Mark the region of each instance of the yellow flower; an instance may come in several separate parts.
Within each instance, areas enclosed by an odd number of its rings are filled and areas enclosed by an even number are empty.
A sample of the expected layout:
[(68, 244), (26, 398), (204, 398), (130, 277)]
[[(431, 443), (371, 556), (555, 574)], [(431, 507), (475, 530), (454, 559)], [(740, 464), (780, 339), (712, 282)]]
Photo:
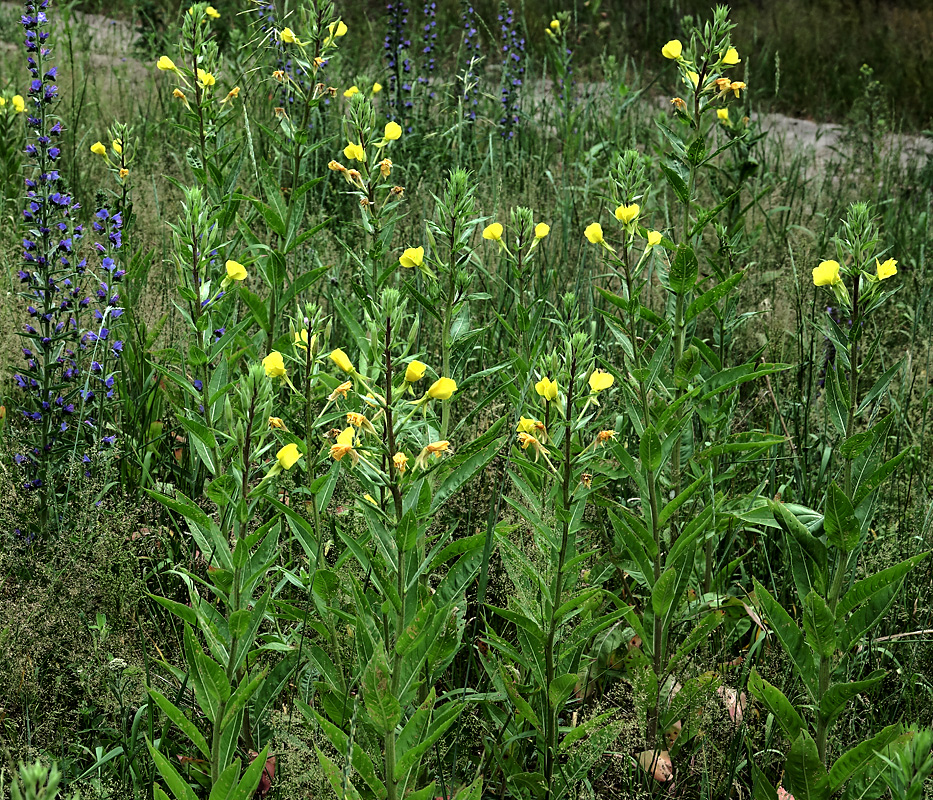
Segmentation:
[(728, 108), (722, 108), (717, 110), (717, 118), (724, 122), (728, 122), (729, 118), (729, 112)]
[(12, 97), (11, 101), (13, 105), (15, 113), (22, 113), (25, 109), (25, 102), (22, 96), (17, 94)]
[(719, 78), (715, 81), (717, 88), (717, 90), (724, 94), (729, 92), (732, 84), (732, 82), (729, 78)]
[(352, 427), (347, 427), (337, 436), (336, 443), (331, 446), (329, 453), (334, 460), (339, 461), (349, 453), (354, 464), (358, 461), (358, 456), (353, 448), (353, 443), (355, 435), (355, 429)]
[(609, 373), (603, 371), (598, 368), (594, 370), (589, 379), (589, 385), (593, 393), (597, 393), (606, 389), (612, 386), (614, 382), (614, 377)]
[(1, 108), (5, 106), (7, 101), (6, 100), (4, 97), (0, 96), (0, 108)]
[(382, 91), (383, 87), (380, 83), (376, 82), (373, 85), (372, 90), (371, 90), (373, 95), (377, 94)]
[(359, 88), (355, 85), (354, 85), (344, 91), (343, 95), (345, 98), (349, 98), (360, 92)]
[(722, 64), (730, 66), (740, 63), (741, 59), (740, 59), (736, 48), (730, 47), (722, 57)]
[(533, 419), (521, 416), (517, 426), (517, 431), (527, 433), (533, 433), (538, 423)]
[(534, 231), (536, 240), (540, 240), (548, 236), (550, 231), (550, 227), (545, 223), (541, 222), (536, 225)]
[(289, 470), (302, 456), (296, 443), (289, 443), (283, 447), (277, 452), (276, 457), (280, 466), (285, 470)]
[(898, 273), (896, 266), (898, 262), (894, 259), (887, 259), (884, 263), (879, 263), (876, 258), (876, 272), (878, 280), (884, 280)]
[(377, 500), (369, 493), (364, 494), (364, 499), (370, 503), (375, 506), (379, 505)]
[(329, 357), (335, 365), (345, 373), (351, 373), (355, 371), (352, 363), (345, 352), (341, 349), (335, 349), (329, 356)]
[(393, 457), (393, 464), (400, 474), (404, 474), (407, 470), (409, 460), (406, 454), (402, 452), (397, 452)]
[(94, 143), (91, 147), (91, 152), (97, 155), (105, 156), (107, 151), (104, 145), (99, 141)]
[(352, 388), (352, 381), (346, 381), (337, 386), (333, 392), (328, 397), (328, 401), (332, 402), (341, 397), (345, 397)]
[(420, 246), (416, 248), (407, 248), (399, 258), (399, 262), (401, 266), (409, 269), (422, 266), (424, 255), (424, 248)]
[[(294, 346), (304, 349), (307, 349), (309, 345), (309, 338), (307, 329), (303, 329), (294, 332)], [(316, 341), (316, 335), (310, 339), (311, 346), (313, 347)]]
[(356, 160), (362, 162), (366, 162), (366, 157), (365, 152), (361, 144), (355, 144), (350, 141), (343, 151), (346, 158), (350, 160)]
[(237, 98), (240, 92), (240, 87), (235, 85), (228, 93), (225, 98), (221, 101), (221, 105), (224, 105), (236, 98)]
[(535, 384), (535, 389), (538, 395), (548, 401), (553, 401), (557, 400), (559, 393), (559, 388), (557, 382), (551, 380), (545, 376)]
[(482, 233), (483, 238), (488, 240), (501, 241), (503, 231), (503, 227), (501, 224), (496, 222), (485, 227)]
[(118, 154), (122, 154), (123, 151), (122, 144), (119, 140), (112, 140), (112, 149)]
[(448, 400), (457, 389), (457, 385), (455, 381), (449, 378), (442, 377), (432, 384), (427, 393), (430, 398), (442, 400)]
[(177, 68), (173, 61), (168, 57), (163, 55), (158, 60), (156, 65), (159, 70), (164, 71), (170, 71), (177, 72)]
[(399, 139), (402, 133), (401, 127), (396, 121), (391, 121), (386, 124), (384, 131), (384, 137), (389, 140), (392, 141)]
[(626, 225), (627, 225), (634, 221), (638, 216), (640, 212), (640, 206), (636, 203), (629, 205), (621, 205), (615, 209), (614, 216), (621, 222)]
[(391, 175), (392, 162), (389, 158), (384, 158), (378, 165), (380, 169), (380, 172), (383, 178), (387, 178)]
[(233, 260), (227, 260), (225, 266), (227, 277), (232, 281), (241, 281), (246, 279), (247, 275), (247, 271), (243, 265)]
[(281, 418), (270, 416), (268, 422), (270, 428), (286, 430), (286, 426)]
[(436, 458), (440, 458), (441, 453), (449, 451), (449, 441), (445, 440), (441, 440), (429, 444), (424, 448), (416, 459), (415, 466), (421, 469), (425, 469), (427, 464), (428, 457), (433, 454)]
[(556, 34), (560, 34), (560, 23), (558, 19), (554, 19), (549, 23), (550, 30)]
[(186, 96), (179, 88), (175, 88), (173, 92), (173, 96), (174, 98), (183, 100), (186, 107), (190, 109), (190, 105)]
[(346, 416), (348, 424), (352, 427), (360, 429), (372, 434), (376, 433), (374, 426), (365, 415), (355, 412), (348, 412)]
[(125, 168), (121, 168), (118, 173), (120, 180), (122, 180), (126, 178), (129, 174), (129, 170)]
[(812, 272), (813, 276), (813, 281), (815, 286), (830, 286), (834, 285), (840, 281), (840, 264), (834, 260), (825, 260), (820, 263), (818, 267), (814, 268)]
[(342, 21), (329, 23), (328, 28), (329, 34), (324, 43), (325, 47), (331, 45), (336, 38), (344, 36), (348, 31), (346, 24)]
[(647, 237), (649, 247), (655, 246), (661, 243), (663, 237), (661, 233), (657, 231), (649, 231)]
[(212, 6), (207, 6), (205, 10), (205, 14), (209, 17), (213, 19), (220, 19), (220, 13)]
[(584, 231), (586, 238), (593, 244), (603, 244), (605, 240), (604, 239), (603, 232), (600, 223), (592, 223)]
[(675, 39), (666, 43), (662, 49), (662, 54), (665, 58), (673, 60), (680, 59), (683, 48), (682, 44), (679, 40)]
[(736, 98), (739, 98), (740, 94), (740, 90), (746, 89), (747, 88), (745, 83), (741, 81), (731, 82), (729, 89), (733, 91)]
[(426, 365), (420, 361), (414, 360), (408, 364), (405, 374), (405, 381), (409, 383), (415, 383), (419, 381), (424, 377), (426, 370)]
[(688, 71), (687, 76), (695, 88), (699, 86), (699, 74), (693, 71)]
[(597, 434), (596, 443), (599, 444), (603, 444), (611, 440), (615, 439), (616, 435), (616, 430), (602, 430)]
[(262, 364), (265, 370), (267, 377), (271, 378), (284, 377), (286, 374), (286, 370), (281, 352), (273, 351), (262, 360)]
[(197, 69), (198, 83), (203, 88), (207, 88), (215, 85), (216, 81), (215, 76), (208, 72), (200, 68)]
[(300, 46), (304, 46), (308, 43), (302, 42), (294, 33), (291, 29), (286, 27), (280, 32), (280, 38), (283, 43), (290, 44), (296, 44)]

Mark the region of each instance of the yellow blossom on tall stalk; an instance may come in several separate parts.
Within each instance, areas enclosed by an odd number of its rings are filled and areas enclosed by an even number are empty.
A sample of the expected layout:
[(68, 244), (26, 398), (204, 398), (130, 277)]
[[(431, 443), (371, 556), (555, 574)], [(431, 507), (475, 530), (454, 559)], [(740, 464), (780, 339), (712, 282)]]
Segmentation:
[(647, 242), (649, 247), (653, 247), (658, 245), (662, 242), (663, 238), (662, 234), (657, 231), (649, 231), (647, 235)]
[(397, 452), (393, 457), (393, 463), (397, 471), (403, 476), (407, 470), (409, 460), (407, 456), (404, 452)]
[(274, 416), (270, 416), (268, 422), (270, 428), (274, 429), (278, 429), (287, 430), (286, 426), (282, 419)]
[(335, 388), (328, 397), (328, 402), (333, 402), (342, 397), (345, 398), (351, 389), (353, 385), (351, 381), (345, 381)]
[(106, 156), (106, 149), (102, 142), (98, 141), (92, 145), (90, 149), (92, 153), (102, 156)]
[(722, 57), (721, 64), (728, 66), (733, 66), (741, 62), (737, 49), (734, 47), (729, 47), (726, 52)]
[(532, 418), (528, 418), (521, 416), (519, 421), (517, 424), (517, 431), (525, 433), (532, 434), (539, 429), (543, 429), (543, 423), (540, 422)]
[(287, 372), (282, 355), (277, 351), (273, 351), (262, 359), (262, 364), (265, 370), (267, 377), (272, 378), (285, 377)]
[(535, 237), (536, 240), (540, 240), (548, 236), (550, 232), (550, 226), (543, 222), (536, 224), (534, 231)]
[(296, 443), (289, 443), (280, 449), (277, 453), (276, 457), (279, 465), (285, 470), (289, 470), (302, 456)]
[(335, 39), (344, 36), (348, 31), (346, 24), (342, 21), (333, 22), (328, 25), (328, 35), (323, 42), (323, 46), (327, 47), (334, 43)]
[(814, 286), (832, 286), (841, 281), (840, 274), (840, 264), (834, 260), (824, 260), (812, 271), (813, 277)]
[(205, 13), (209, 18), (214, 19), (220, 19), (220, 13), (212, 6), (207, 6), (205, 9)]
[(197, 71), (198, 83), (202, 88), (206, 88), (214, 86), (216, 82), (216, 79), (214, 75), (198, 67)]
[(399, 262), (401, 266), (409, 269), (422, 266), (424, 257), (424, 248), (420, 246), (416, 248), (407, 248), (399, 258)]
[(350, 426), (375, 435), (376, 431), (369, 419), (363, 414), (356, 412), (348, 412), (346, 416), (347, 422)]
[(290, 44), (296, 44), (300, 46), (305, 46), (308, 42), (302, 42), (294, 33), (290, 28), (286, 27), (280, 32), (280, 38), (283, 43)]
[(888, 259), (884, 262), (880, 264), (876, 258), (876, 274), (879, 281), (884, 280), (897, 274), (897, 270), (896, 266), (898, 262), (894, 259)]
[(418, 360), (414, 360), (408, 364), (405, 374), (405, 381), (409, 383), (415, 383), (419, 381), (424, 377), (426, 370), (426, 365)]
[(380, 83), (376, 82), (373, 85), (373, 86), (371, 91), (373, 95), (377, 94), (382, 91), (383, 87)]
[(590, 376), (589, 381), (589, 385), (593, 393), (597, 393), (609, 388), (613, 385), (614, 379), (613, 375), (609, 373), (597, 368), (593, 372)]
[(552, 402), (558, 399), (559, 393), (559, 387), (556, 381), (552, 381), (546, 376), (535, 384), (535, 389), (538, 395), (542, 397), (547, 402)]
[(335, 444), (331, 446), (329, 453), (332, 458), (337, 461), (341, 460), (349, 454), (354, 465), (358, 462), (359, 457), (353, 447), (356, 431), (352, 426), (344, 429), (337, 437)]
[(17, 94), (12, 97), (11, 101), (13, 106), (16, 113), (20, 113), (24, 112), (26, 107), (25, 102), (22, 96)]
[(384, 134), (384, 138), (390, 141), (398, 140), (401, 136), (402, 132), (401, 126), (395, 121), (390, 121), (385, 125)]
[(359, 88), (355, 85), (353, 85), (343, 92), (343, 96), (346, 98), (350, 98), (359, 93), (360, 92)]
[(360, 162), (366, 162), (366, 157), (364, 149), (361, 144), (356, 144), (350, 141), (343, 151), (346, 158), (350, 160), (356, 160)]
[(448, 400), (457, 391), (457, 385), (454, 380), (446, 377), (442, 377), (435, 381), (427, 392), (427, 396), (433, 399)]
[(717, 109), (717, 118), (721, 121), (728, 122), (729, 118), (729, 112), (728, 108)]
[(496, 222), (485, 227), (482, 233), (483, 238), (487, 240), (497, 241), (501, 241), (504, 229), (500, 223)]
[(168, 57), (163, 55), (158, 60), (156, 65), (159, 70), (164, 71), (170, 71), (177, 72), (177, 68), (174, 62)]
[(430, 455), (434, 455), (438, 459), (443, 452), (449, 451), (449, 441), (445, 440), (441, 440), (428, 444), (421, 452), (415, 461), (415, 467), (423, 470), (426, 468)]
[(629, 205), (622, 204), (616, 208), (614, 214), (617, 220), (626, 225), (630, 224), (639, 217), (640, 207), (636, 202)]
[(347, 355), (343, 350), (338, 348), (332, 351), (329, 355), (329, 357), (334, 364), (345, 373), (350, 373), (355, 372), (354, 366)]
[(225, 267), (227, 278), (232, 281), (241, 281), (245, 280), (247, 276), (247, 272), (244, 266), (238, 262), (233, 260), (226, 260)]
[(662, 49), (662, 56), (671, 60), (677, 60), (681, 58), (683, 47), (682, 43), (679, 40), (675, 39), (666, 43)]

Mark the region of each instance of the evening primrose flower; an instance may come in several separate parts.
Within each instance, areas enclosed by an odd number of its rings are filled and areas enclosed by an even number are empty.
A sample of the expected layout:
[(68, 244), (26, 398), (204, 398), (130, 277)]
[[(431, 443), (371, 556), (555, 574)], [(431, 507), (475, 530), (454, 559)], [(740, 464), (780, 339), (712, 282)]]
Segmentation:
[(13, 106), (16, 113), (20, 113), (24, 112), (26, 107), (25, 102), (22, 96), (17, 94), (12, 97), (11, 101)]
[(270, 416), (268, 422), (270, 428), (274, 429), (278, 429), (287, 430), (285, 424), (281, 418)]
[(360, 92), (359, 88), (355, 84), (342, 93), (345, 98), (349, 98)]
[(125, 168), (120, 168), (118, 174), (118, 176), (120, 180), (124, 180), (129, 174), (129, 170)]
[(720, 121), (727, 122), (729, 121), (729, 112), (728, 108), (717, 109), (717, 117)]
[(280, 38), (283, 43), (290, 44), (296, 44), (300, 46), (306, 45), (308, 43), (300, 41), (299, 39), (290, 28), (286, 27), (280, 32)]
[(546, 376), (535, 384), (535, 389), (538, 395), (542, 397), (547, 402), (552, 402), (558, 399), (559, 392), (559, 388), (556, 381), (552, 381)]
[(428, 444), (421, 452), (415, 461), (415, 467), (425, 470), (430, 455), (434, 455), (438, 459), (443, 452), (449, 451), (449, 441), (445, 440), (441, 440)]
[(391, 121), (386, 124), (384, 131), (384, 136), (387, 140), (392, 141), (399, 139), (402, 133), (401, 127), (396, 121)]
[(383, 87), (379, 82), (374, 82), (373, 86), (371, 91), (373, 95), (377, 94), (382, 91)]
[(212, 19), (219, 19), (221, 15), (213, 6), (207, 6), (205, 9), (205, 14)]
[(112, 140), (112, 148), (118, 155), (122, 155), (123, 150), (121, 140)]
[(227, 278), (231, 281), (241, 281), (245, 280), (247, 276), (247, 272), (244, 266), (238, 262), (233, 260), (226, 260), (225, 267)]
[(346, 158), (350, 160), (356, 160), (362, 162), (366, 162), (366, 157), (365, 152), (361, 144), (355, 144), (350, 141), (343, 151)]
[(184, 102), (185, 107), (190, 110), (190, 105), (187, 97), (181, 89), (175, 88), (173, 92), (173, 98), (180, 99)]
[(448, 400), (457, 389), (457, 385), (454, 380), (446, 377), (441, 377), (431, 385), (427, 392), (427, 396), (433, 399)]
[(699, 74), (694, 71), (688, 71), (686, 75), (695, 88), (697, 88), (699, 84)]
[(740, 97), (740, 90), (747, 89), (746, 83), (741, 81), (736, 81), (731, 83), (729, 89), (734, 92), (735, 99)]
[(482, 233), (482, 237), (487, 240), (497, 241), (501, 241), (503, 233), (503, 227), (500, 223), (496, 222), (485, 227)]
[(346, 416), (347, 422), (351, 427), (357, 428), (371, 434), (376, 434), (376, 431), (370, 420), (362, 414), (355, 412), (348, 412)]
[(534, 231), (535, 237), (536, 240), (540, 240), (548, 236), (550, 231), (550, 226), (543, 222), (536, 224)]
[(615, 439), (616, 435), (616, 430), (603, 430), (598, 433), (596, 439), (596, 444), (600, 445), (604, 444), (609, 441)]
[(276, 457), (279, 465), (285, 470), (289, 470), (302, 456), (296, 443), (289, 443), (283, 447), (277, 452)]
[(683, 47), (682, 43), (678, 40), (674, 39), (665, 44), (662, 50), (662, 56), (671, 60), (678, 60), (681, 58)]
[(407, 248), (399, 258), (399, 262), (401, 266), (410, 269), (422, 266), (424, 257), (424, 247), (419, 247), (415, 248)]
[(174, 62), (168, 57), (163, 55), (158, 60), (156, 65), (159, 70), (164, 71), (170, 71), (177, 72), (177, 68)]
[(215, 85), (216, 79), (214, 75), (200, 68), (197, 69), (198, 84), (203, 88), (207, 88)]
[(336, 387), (332, 393), (328, 397), (328, 402), (333, 402), (342, 397), (345, 398), (351, 389), (353, 385), (351, 381), (345, 381)]
[(589, 385), (593, 393), (597, 393), (606, 389), (612, 386), (614, 382), (613, 375), (597, 368), (593, 372), (590, 376), (589, 381)]
[(653, 247), (658, 245), (662, 242), (663, 237), (661, 233), (657, 231), (649, 231), (647, 235), (647, 242), (649, 247)]
[(328, 25), (328, 30), (329, 34), (324, 41), (323, 46), (327, 47), (334, 42), (335, 39), (344, 36), (348, 31), (346, 24), (342, 21), (333, 22)]
[(90, 149), (92, 153), (102, 156), (106, 156), (106, 149), (102, 142), (98, 141), (92, 145)]
[(543, 427), (541, 423), (531, 418), (526, 418), (522, 415), (517, 425), (517, 431), (525, 433), (533, 434), (539, 425)]
[(335, 461), (339, 461), (349, 454), (354, 465), (358, 462), (359, 456), (353, 448), (354, 439), (356, 434), (355, 430), (352, 426), (344, 429), (337, 437), (335, 444), (331, 446), (329, 454)]
[(385, 158), (378, 163), (379, 169), (381, 174), (383, 178), (387, 178), (391, 175), (392, 162), (389, 158)]
[(408, 364), (405, 374), (405, 381), (409, 383), (415, 383), (423, 379), (427, 368), (425, 364), (417, 360), (414, 360)]
[(400, 474), (404, 475), (408, 468), (408, 462), (409, 460), (407, 456), (404, 452), (397, 452), (393, 457), (393, 463), (396, 469)]
[(265, 370), (267, 377), (272, 378), (285, 377), (287, 372), (285, 366), (283, 356), (277, 351), (273, 351), (262, 360), (262, 364)]
[(329, 357), (335, 365), (345, 373), (350, 373), (355, 372), (355, 368), (347, 355), (343, 350), (338, 348), (330, 353)]
[(640, 208), (636, 202), (629, 205), (622, 204), (616, 208), (614, 214), (617, 220), (628, 226), (631, 223), (639, 216)]
[(560, 23), (558, 19), (553, 19), (549, 24), (550, 30), (559, 35), (560, 33)]
[(730, 66), (738, 64), (741, 60), (735, 47), (729, 47), (726, 52), (722, 57), (721, 63), (725, 65)]
[(593, 244), (605, 244), (603, 232), (601, 225), (595, 222), (586, 227), (584, 233), (586, 238)]
[(896, 266), (898, 262), (894, 259), (888, 259), (884, 262), (880, 264), (876, 258), (876, 272), (878, 280), (884, 280), (898, 273)]
[(230, 102), (234, 99), (237, 98), (240, 92), (240, 87), (235, 85), (228, 93), (225, 98), (221, 101), (221, 105), (225, 105)]
[(840, 264), (834, 260), (825, 260), (820, 263), (818, 267), (814, 268), (812, 272), (813, 276), (813, 281), (815, 286), (833, 286), (841, 281), (840, 274)]

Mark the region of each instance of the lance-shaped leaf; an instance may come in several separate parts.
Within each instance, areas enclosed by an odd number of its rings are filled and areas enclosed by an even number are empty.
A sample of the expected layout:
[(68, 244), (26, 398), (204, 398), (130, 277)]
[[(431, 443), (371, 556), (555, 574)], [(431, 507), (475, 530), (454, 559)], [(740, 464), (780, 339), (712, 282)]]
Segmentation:
[(197, 796), (188, 784), (175, 769), (165, 756), (147, 740), (147, 746), (159, 773), (172, 793), (176, 800), (197, 800)]
[(795, 796), (795, 800), (827, 800), (830, 794), (828, 774), (819, 757), (816, 742), (807, 732), (803, 730), (793, 742), (785, 764), (784, 782), (786, 790)]
[(725, 619), (725, 613), (717, 610), (706, 614), (694, 628), (668, 662), (667, 671), (673, 673), (676, 666), (698, 647), (706, 641), (710, 635)]
[(828, 568), (828, 559), (826, 547), (820, 540), (813, 536), (804, 524), (784, 504), (769, 501), (768, 505), (780, 527), (787, 535), (792, 555), (792, 562), (791, 566), (798, 594), (801, 601), (812, 591), (822, 594), (826, 591)]
[(753, 667), (749, 676), (748, 683), (749, 692), (764, 704), (785, 732), (789, 741), (794, 741), (802, 731), (806, 730), (806, 726), (801, 716), (783, 693), (767, 681), (761, 678), (756, 668)]
[(375, 727), (384, 735), (394, 730), (401, 717), (401, 708), (398, 700), (391, 691), (391, 674), (383, 646), (377, 646), (363, 674), (362, 683), (366, 710)]
[(652, 427), (647, 427), (641, 437), (639, 448), (639, 454), (642, 466), (646, 470), (650, 472), (655, 472), (660, 467), (662, 459), (662, 448), (660, 440), (656, 430)]
[(228, 795), (227, 800), (250, 800), (254, 795), (258, 787), (267, 763), (269, 750), (269, 745), (267, 744), (245, 771), (239, 783), (232, 793)]
[(846, 614), (853, 610), (883, 589), (903, 579), (910, 570), (924, 559), (930, 553), (921, 553), (875, 574), (856, 582), (843, 597), (836, 609), (837, 620), (843, 620)]
[(879, 683), (886, 675), (885, 670), (875, 670), (865, 680), (833, 684), (820, 699), (819, 714), (827, 726), (831, 725), (842, 711), (849, 700)]
[(579, 680), (578, 676), (572, 672), (555, 677), (548, 686), (548, 698), (551, 708), (558, 710), (572, 693)]
[(842, 788), (846, 781), (859, 771), (878, 759), (878, 752), (884, 750), (899, 734), (901, 730), (901, 724), (893, 724), (885, 728), (872, 738), (862, 742), (839, 757), (830, 769), (828, 779), (830, 791), (833, 793)]
[(834, 654), (837, 644), (835, 632), (835, 619), (825, 600), (813, 590), (805, 598), (803, 604), (803, 625), (807, 641), (816, 653), (825, 658), (829, 658)]
[(434, 714), (426, 728), (412, 744), (406, 748), (399, 746), (398, 750), (400, 754), (394, 767), (394, 775), (396, 780), (400, 781), (404, 780), (406, 775), (417, 769), (421, 760), (428, 749), (432, 747), (457, 719), (465, 707), (465, 703), (445, 703), (436, 714)]
[(204, 756), (208, 761), (211, 757), (209, 747), (205, 738), (191, 721), (186, 718), (181, 710), (155, 689), (149, 687), (148, 692), (169, 719), (179, 727)]
[(850, 500), (836, 483), (832, 482), (827, 494), (824, 515), (824, 527), (829, 543), (847, 552), (853, 550), (858, 544), (860, 537), (860, 527)]
[(757, 601), (769, 625), (799, 673), (813, 702), (818, 702), (818, 677), (812, 653), (806, 642), (805, 637), (791, 617), (756, 579), (754, 582)]
[(319, 749), (315, 748), (322, 769), (336, 795), (344, 800), (364, 800), (349, 778), (345, 779), (343, 772), (334, 762)]

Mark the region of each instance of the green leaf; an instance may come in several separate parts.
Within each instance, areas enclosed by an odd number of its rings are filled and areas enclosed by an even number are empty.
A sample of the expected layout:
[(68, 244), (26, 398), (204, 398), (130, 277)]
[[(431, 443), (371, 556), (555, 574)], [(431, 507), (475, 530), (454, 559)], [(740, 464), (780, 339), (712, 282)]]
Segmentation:
[(702, 363), (699, 350), (696, 346), (691, 344), (684, 353), (675, 366), (674, 373), (675, 382), (679, 388), (686, 389), (690, 383), (699, 373)]
[[(638, 528), (643, 528), (640, 521), (628, 512), (626, 512), (624, 518), (610, 510), (608, 514), (613, 528), (631, 557), (640, 569), (649, 588), (653, 587), (653, 565), (649, 553), (642, 538), (639, 534)], [(629, 517), (635, 518), (633, 522), (629, 523)]]
[(687, 183), (675, 168), (662, 161), (660, 165), (661, 169), (682, 205), (686, 205), (689, 201), (689, 193)]
[(825, 382), (825, 404), (831, 421), (841, 436), (846, 436), (847, 432), (846, 428), (849, 404), (846, 391), (843, 387), (845, 383), (840, 381), (839, 366), (835, 363), (827, 366)]
[(871, 445), (874, 437), (870, 431), (864, 431), (855, 434), (846, 439), (839, 447), (839, 451), (843, 458), (850, 460), (854, 459), (861, 455), (867, 447)]
[(698, 489), (708, 480), (707, 476), (702, 475), (691, 484), (672, 500), (664, 506), (659, 515), (658, 522), (659, 528), (664, 526), (674, 513), (695, 494)]
[(893, 379), (901, 369), (906, 359), (902, 358), (877, 379), (875, 383), (862, 400), (855, 414), (860, 415), (869, 409), (872, 403), (882, 395), (887, 389)]
[(857, 509), (862, 503), (875, 490), (893, 473), (907, 454), (905, 450), (880, 466), (866, 478), (859, 480), (856, 484), (853, 504)]
[(835, 619), (826, 602), (821, 596), (812, 590), (805, 598), (803, 602), (803, 625), (807, 641), (816, 653), (825, 658), (829, 658), (835, 653), (837, 645), (835, 630)]
[(400, 754), (394, 766), (394, 775), (396, 780), (403, 780), (412, 770), (416, 769), (425, 752), (433, 746), (458, 718), (466, 706), (462, 703), (446, 703), (439, 712), (435, 708), (435, 714), (424, 733), (418, 742), (406, 748), (400, 748)]
[(802, 731), (794, 741), (785, 763), (784, 784), (787, 791), (794, 795), (795, 800), (827, 800), (830, 794), (828, 774), (818, 755), (817, 745), (808, 732)]
[(813, 589), (818, 593), (826, 592), (828, 567), (828, 556), (825, 544), (811, 534), (809, 530), (798, 518), (795, 514), (782, 503), (768, 501), (768, 505), (777, 523), (788, 536), (792, 558), (791, 566), (798, 594), (802, 601)]
[(216, 782), (211, 789), (209, 800), (229, 800), (235, 786), (239, 777), (240, 765), (240, 760), (235, 758), (223, 771)]
[(242, 680), (228, 702), (221, 724), (221, 728), (224, 729), (233, 722), (237, 715), (243, 710), (250, 699), (260, 686), (265, 678), (265, 672), (261, 672), (248, 681)]
[(833, 545), (847, 552), (853, 550), (858, 544), (861, 537), (860, 526), (855, 516), (853, 507), (849, 499), (835, 481), (831, 483), (827, 496), (824, 514), (824, 528), (828, 541)]
[(210, 695), (211, 705), (216, 708), (229, 699), (231, 692), (230, 684), (222, 667), (209, 656), (199, 652), (196, 656), (198, 667), (204, 686), (205, 691)]
[(704, 160), (707, 150), (704, 136), (700, 135), (687, 147), (687, 161), (695, 166), (699, 166)]
[(471, 456), (458, 466), (447, 476), (434, 495), (430, 509), (432, 516), (456, 492), (466, 483), (489, 464), (503, 446), (509, 437), (504, 436), (497, 439), (481, 451)]
[(662, 618), (666, 617), (675, 599), (675, 592), (677, 581), (677, 570), (673, 567), (669, 567), (657, 580), (651, 594), (651, 601), (652, 609), (656, 617)]
[(838, 622), (844, 619), (846, 614), (853, 610), (883, 589), (903, 579), (909, 571), (926, 558), (929, 553), (921, 553), (864, 579), (857, 582), (845, 594), (836, 609), (836, 618)]
[(578, 675), (571, 673), (567, 673), (556, 677), (551, 681), (548, 687), (548, 697), (549, 703), (552, 709), (559, 709), (571, 694), (579, 681)]
[(804, 721), (793, 705), (781, 691), (768, 682), (761, 678), (756, 668), (753, 667), (749, 675), (748, 686), (750, 693), (764, 704), (777, 721), (786, 734), (789, 740), (794, 741), (802, 731), (807, 730)]
[(330, 783), (335, 794), (342, 800), (363, 800), (361, 795), (348, 777), (345, 781), (343, 771), (338, 768), (334, 762), (319, 749), (315, 747), (321, 768)]
[(831, 686), (821, 698), (819, 707), (820, 715), (826, 724), (830, 726), (844, 708), (847, 702), (862, 692), (871, 688), (881, 681), (886, 675), (885, 670), (875, 670), (865, 680), (843, 683), (838, 683)]
[(721, 611), (712, 611), (704, 616), (688, 635), (676, 652), (670, 659), (667, 666), (667, 672), (673, 673), (675, 669), (686, 657), (707, 640), (710, 635), (725, 619), (725, 614)]
[(363, 674), (362, 682), (365, 706), (372, 722), (383, 736), (394, 730), (401, 717), (401, 708), (398, 700), (391, 692), (391, 674), (383, 646), (377, 646)]
[(641, 435), (639, 449), (639, 455), (643, 468), (650, 472), (654, 472), (658, 470), (661, 464), (662, 456), (662, 451), (660, 439), (655, 429), (649, 426)]
[(482, 800), (483, 792), (483, 779), (481, 774), (469, 785), (460, 789), (454, 797), (454, 800)]
[(817, 673), (812, 654), (806, 642), (805, 637), (788, 613), (784, 609), (755, 578), (754, 583), (757, 601), (775, 635), (797, 669), (812, 700), (818, 703), (818, 682)]
[(269, 335), (271, 331), (267, 308), (265, 303), (259, 296), (252, 292), (244, 286), (240, 284), (239, 291), (240, 297), (249, 308), (253, 318), (262, 331)]
[(400, 634), (395, 645), (395, 650), (399, 655), (404, 656), (410, 652), (415, 643), (433, 621), (436, 610), (434, 603), (429, 600), (427, 604), (418, 609), (411, 623)]
[(229, 796), (229, 800), (250, 800), (254, 795), (261, 779), (268, 757), (269, 749), (269, 745), (267, 744), (245, 771), (242, 778), (233, 793)]
[(699, 272), (698, 261), (693, 249), (689, 244), (679, 244), (675, 256), (671, 264), (668, 279), (671, 290), (677, 294), (683, 294), (692, 289), (697, 280)]
[(150, 743), (147, 737), (147, 746), (159, 773), (174, 796), (178, 800), (197, 800), (197, 796), (191, 788), (175, 769), (165, 756)]
[(211, 754), (207, 741), (194, 724), (184, 716), (183, 712), (166, 698), (156, 689), (148, 688), (148, 692), (167, 716), (188, 738), (209, 761)]
[(514, 676), (506, 670), (504, 665), (500, 667), (500, 675), (507, 693), (518, 711), (538, 732), (543, 734), (543, 729), (540, 720), (532, 707), (520, 694), (515, 684)]
[(845, 783), (856, 773), (873, 762), (878, 758), (877, 752), (882, 750), (898, 736), (901, 730), (901, 724), (894, 724), (886, 727), (872, 738), (862, 742), (840, 756), (830, 768), (828, 780), (830, 792), (833, 793), (842, 788)]

